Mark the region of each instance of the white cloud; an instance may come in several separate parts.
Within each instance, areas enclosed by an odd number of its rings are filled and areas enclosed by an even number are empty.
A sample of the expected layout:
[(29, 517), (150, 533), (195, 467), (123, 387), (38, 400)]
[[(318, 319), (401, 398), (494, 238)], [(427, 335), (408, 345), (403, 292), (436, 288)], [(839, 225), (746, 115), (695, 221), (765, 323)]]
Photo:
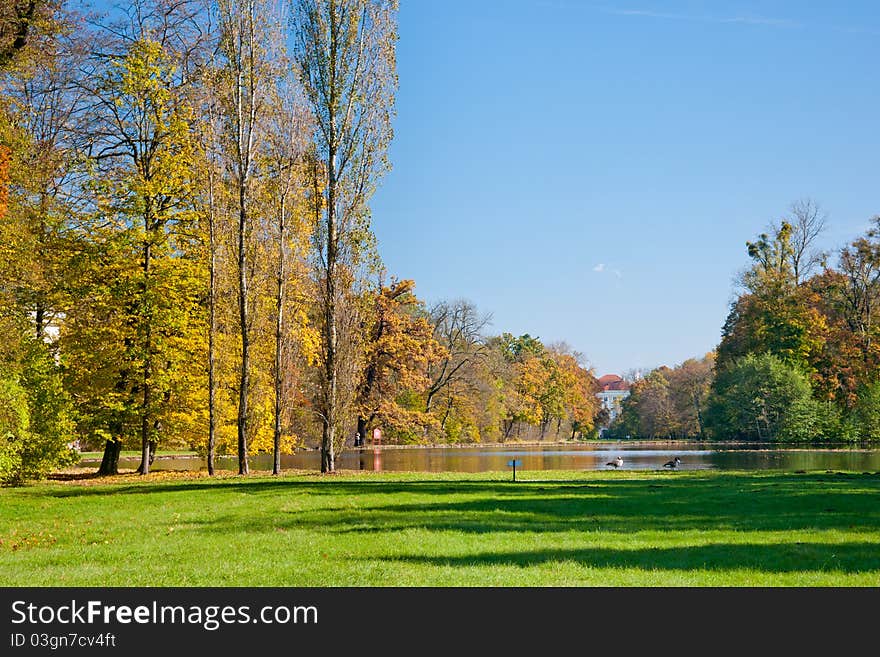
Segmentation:
[(598, 263), (593, 269), (594, 272), (601, 273), (605, 270), (605, 264), (603, 263)]
[(783, 28), (799, 28), (804, 26), (799, 21), (758, 16), (721, 16), (680, 14), (641, 9), (626, 9), (604, 8), (599, 10), (609, 14), (628, 17), (642, 17), (681, 21), (691, 21), (711, 23), (728, 24), (758, 25)]

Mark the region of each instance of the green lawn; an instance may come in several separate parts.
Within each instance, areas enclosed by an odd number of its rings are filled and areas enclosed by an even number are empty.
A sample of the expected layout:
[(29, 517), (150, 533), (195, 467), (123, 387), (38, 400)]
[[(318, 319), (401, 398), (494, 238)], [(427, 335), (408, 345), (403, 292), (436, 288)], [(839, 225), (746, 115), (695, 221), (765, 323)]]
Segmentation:
[(0, 490), (0, 585), (171, 586), (497, 586), (592, 585), (615, 586), (880, 586), (880, 473), (763, 472), (523, 471), (514, 484), (508, 474), (345, 473), (331, 477), (295, 472), (276, 479), (263, 476), (218, 478), (157, 473), (145, 478), (125, 474), (107, 485), (96, 480), (40, 483), (25, 488)]

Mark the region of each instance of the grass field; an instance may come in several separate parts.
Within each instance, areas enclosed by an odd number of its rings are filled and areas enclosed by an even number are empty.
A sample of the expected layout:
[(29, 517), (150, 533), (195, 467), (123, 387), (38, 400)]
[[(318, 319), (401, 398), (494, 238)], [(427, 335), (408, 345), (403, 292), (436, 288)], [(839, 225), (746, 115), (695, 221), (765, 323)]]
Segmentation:
[(145, 478), (125, 474), (111, 479), (38, 483), (21, 489), (0, 489), (0, 584), (15, 586), (510, 586), (880, 586), (880, 473), (665, 471), (523, 471), (512, 484), (510, 474), (346, 473), (323, 477), (309, 473), (286, 473), (282, 478), (225, 476), (215, 479), (192, 473), (154, 473)]

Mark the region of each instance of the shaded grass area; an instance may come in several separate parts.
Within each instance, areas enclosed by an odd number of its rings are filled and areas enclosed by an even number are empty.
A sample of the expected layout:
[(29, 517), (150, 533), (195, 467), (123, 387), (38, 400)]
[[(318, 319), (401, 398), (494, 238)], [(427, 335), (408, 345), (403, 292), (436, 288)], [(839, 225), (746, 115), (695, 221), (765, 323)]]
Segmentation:
[(279, 478), (226, 476), (215, 480), (196, 473), (157, 473), (144, 478), (126, 474), (106, 482), (87, 476), (0, 491), (0, 585), (167, 586), (543, 586), (552, 585), (651, 586), (880, 586), (880, 473), (662, 471), (526, 471), (512, 484), (509, 473), (347, 473), (326, 477), (293, 471)]

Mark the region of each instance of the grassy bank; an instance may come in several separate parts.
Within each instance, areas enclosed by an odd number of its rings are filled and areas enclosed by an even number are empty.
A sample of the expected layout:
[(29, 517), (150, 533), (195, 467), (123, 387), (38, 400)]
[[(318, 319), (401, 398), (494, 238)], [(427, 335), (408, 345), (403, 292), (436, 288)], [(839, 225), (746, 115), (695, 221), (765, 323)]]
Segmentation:
[(683, 471), (679, 472), (524, 471), (513, 484), (508, 473), (451, 474), (347, 473), (328, 477), (292, 472), (280, 478), (228, 476), (213, 480), (199, 474), (156, 473), (144, 478), (126, 474), (108, 482), (93, 479), (35, 484), (23, 489), (0, 489), (0, 585), (164, 586), (245, 585), (306, 586), (531, 586), (554, 585), (655, 586), (880, 586), (880, 473), (824, 473)]

